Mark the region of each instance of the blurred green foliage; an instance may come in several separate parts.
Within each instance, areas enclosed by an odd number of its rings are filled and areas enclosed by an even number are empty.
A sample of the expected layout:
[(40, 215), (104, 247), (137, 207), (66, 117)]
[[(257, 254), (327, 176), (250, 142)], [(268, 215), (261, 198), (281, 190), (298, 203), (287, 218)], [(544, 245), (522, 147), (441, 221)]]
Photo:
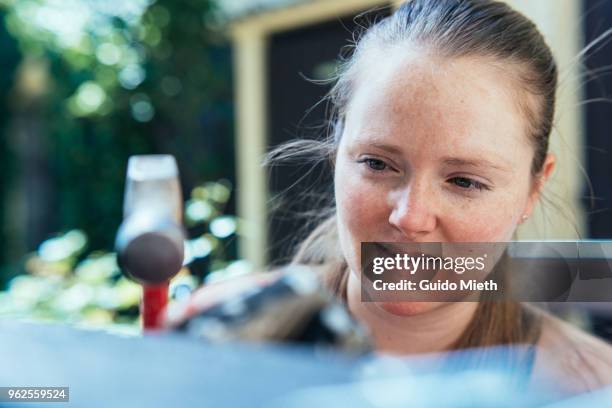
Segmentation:
[[(19, 75), (12, 87), (7, 109), (10, 115), (24, 119), (11, 127), (37, 124), (36, 139), (44, 153), (43, 172), (48, 179), (47, 215), (50, 230), (80, 229), (85, 233), (91, 248), (111, 249), (116, 230), (121, 220), (124, 176), (128, 156), (134, 154), (163, 153), (175, 155), (179, 164), (183, 189), (187, 191), (206, 180), (233, 179), (231, 51), (223, 36), (214, 29), (215, 4), (209, 0), (0, 0), (6, 29), (15, 40), (20, 53), (17, 67)], [(13, 185), (26, 166), (33, 165), (20, 160), (11, 172), (2, 175), (3, 185)], [(19, 155), (10, 145), (3, 152), (0, 145), (0, 163)], [(3, 134), (10, 136), (5, 125)], [(6, 193), (0, 200), (6, 202)]]
[[(27, 273), (14, 277), (9, 283), (7, 291), (0, 293), (0, 316), (21, 319), (33, 319), (109, 329), (135, 334), (139, 332), (138, 318), (141, 289), (139, 285), (125, 278), (120, 272), (114, 252), (88, 250), (91, 246), (85, 233), (80, 230), (71, 230), (44, 241), (37, 250), (29, 255), (25, 264)], [(218, 182), (209, 182), (194, 188), (185, 207), (185, 222), (192, 231), (199, 228), (201, 232), (194, 237), (185, 241), (185, 256), (184, 267), (171, 282), (170, 293), (172, 299), (177, 300), (189, 295), (202, 281), (202, 276), (198, 276), (197, 267), (198, 262), (206, 262), (211, 273), (207, 274), (207, 280), (216, 280), (249, 272), (249, 266), (243, 261), (229, 259), (226, 249), (228, 241), (232, 241), (240, 231), (240, 226), (235, 217), (224, 213), (231, 191), (231, 186), (225, 179)]]

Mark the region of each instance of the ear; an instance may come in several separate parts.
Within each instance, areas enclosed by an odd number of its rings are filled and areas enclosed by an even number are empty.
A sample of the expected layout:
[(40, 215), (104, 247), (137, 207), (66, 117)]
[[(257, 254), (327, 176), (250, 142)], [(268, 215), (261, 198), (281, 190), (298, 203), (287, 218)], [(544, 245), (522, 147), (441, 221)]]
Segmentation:
[(556, 165), (556, 156), (550, 152), (546, 157), (541, 171), (536, 175), (533, 186), (529, 195), (526, 206), (524, 210), (523, 215), (529, 217), (532, 213), (535, 206), (540, 197), (544, 187), (546, 183), (550, 177), (552, 175)]

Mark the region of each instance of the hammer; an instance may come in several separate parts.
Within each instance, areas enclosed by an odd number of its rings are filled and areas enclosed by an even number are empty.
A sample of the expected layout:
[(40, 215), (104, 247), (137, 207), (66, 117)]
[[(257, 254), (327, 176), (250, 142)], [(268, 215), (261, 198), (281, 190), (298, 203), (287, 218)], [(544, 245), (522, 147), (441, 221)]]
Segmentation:
[(118, 263), (125, 276), (143, 285), (143, 295), (140, 308), (144, 332), (160, 329), (160, 316), (167, 304), (169, 283), (170, 279), (176, 275), (182, 267), (184, 256), (184, 234), (182, 226), (182, 195), (178, 177), (178, 169), (174, 157), (170, 155), (142, 155), (129, 157), (124, 200), (123, 221), (118, 230), (115, 245), (118, 256)]

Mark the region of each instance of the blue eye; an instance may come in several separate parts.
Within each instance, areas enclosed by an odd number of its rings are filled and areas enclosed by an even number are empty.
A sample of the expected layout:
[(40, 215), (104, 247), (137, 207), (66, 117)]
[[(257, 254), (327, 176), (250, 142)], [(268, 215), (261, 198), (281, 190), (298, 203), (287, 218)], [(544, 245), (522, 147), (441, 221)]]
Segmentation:
[(359, 163), (363, 163), (367, 165), (369, 169), (373, 171), (380, 172), (385, 170), (388, 168), (387, 164), (383, 161), (378, 159), (370, 158), (365, 158), (367, 159), (360, 160)]
[(453, 184), (463, 189), (475, 189), (480, 191), (490, 189), (486, 185), (475, 180), (469, 178), (463, 177), (455, 177), (449, 180)]

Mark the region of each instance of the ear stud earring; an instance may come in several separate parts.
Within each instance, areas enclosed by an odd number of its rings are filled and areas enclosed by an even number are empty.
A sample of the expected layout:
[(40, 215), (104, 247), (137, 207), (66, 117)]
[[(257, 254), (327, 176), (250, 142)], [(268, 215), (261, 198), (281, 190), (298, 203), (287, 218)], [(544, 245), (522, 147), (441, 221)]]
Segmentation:
[(528, 215), (524, 214), (523, 216), (522, 214), (521, 221), (521, 222), (525, 222), (528, 218)]

